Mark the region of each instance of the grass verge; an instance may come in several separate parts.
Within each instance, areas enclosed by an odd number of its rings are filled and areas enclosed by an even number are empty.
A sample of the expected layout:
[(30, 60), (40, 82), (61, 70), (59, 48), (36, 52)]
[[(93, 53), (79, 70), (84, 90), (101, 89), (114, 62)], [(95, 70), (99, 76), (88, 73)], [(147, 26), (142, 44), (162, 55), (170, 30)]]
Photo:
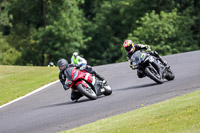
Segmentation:
[(49, 83), (57, 80), (58, 78), (58, 69), (55, 67), (46, 67), (20, 66), (8, 66), (0, 65), (0, 105), (2, 105), (9, 102), (10, 101), (22, 96), (40, 87)]
[(177, 97), (163, 102), (145, 107), (126, 113), (105, 119), (99, 120), (93, 123), (76, 128), (71, 130), (65, 131), (62, 133), (168, 133), (166, 132), (175, 133), (200, 133), (200, 91), (197, 91), (180, 97)]

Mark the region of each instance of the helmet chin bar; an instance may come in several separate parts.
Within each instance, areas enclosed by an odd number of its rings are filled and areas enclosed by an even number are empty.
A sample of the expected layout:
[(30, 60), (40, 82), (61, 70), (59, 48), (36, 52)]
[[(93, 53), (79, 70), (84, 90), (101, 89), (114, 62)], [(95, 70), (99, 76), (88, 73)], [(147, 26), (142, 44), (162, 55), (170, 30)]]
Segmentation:
[(63, 70), (67, 67), (65, 66), (60, 66), (59, 68), (61, 69), (59, 70)]

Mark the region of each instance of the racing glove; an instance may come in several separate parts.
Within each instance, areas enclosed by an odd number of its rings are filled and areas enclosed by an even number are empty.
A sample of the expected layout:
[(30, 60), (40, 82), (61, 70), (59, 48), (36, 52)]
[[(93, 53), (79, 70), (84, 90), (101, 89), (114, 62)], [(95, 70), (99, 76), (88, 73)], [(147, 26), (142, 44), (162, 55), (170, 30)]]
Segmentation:
[(64, 84), (63, 86), (64, 90), (68, 90), (70, 88)]
[(151, 51), (151, 49), (149, 45), (146, 45), (146, 49), (148, 50), (145, 51)]
[(71, 87), (68, 87), (71, 85), (72, 81), (67, 81), (66, 84), (63, 85), (63, 87), (66, 91), (67, 90)]
[(134, 70), (135, 70), (134, 65), (133, 67), (132, 62), (130, 62), (130, 68)]
[(77, 68), (75, 69), (79, 69), (81, 67), (77, 64), (73, 65)]
[(61, 82), (65, 91), (66, 90), (68, 89), (66, 85), (64, 80), (61, 80)]
[(69, 90), (69, 87), (71, 84), (73, 82), (68, 80), (65, 85), (66, 85)]
[(130, 67), (134, 70), (138, 68), (135, 68), (134, 66)]
[(130, 63), (130, 68), (134, 70), (138, 68), (138, 66), (133, 66), (132, 64), (132, 60)]
[(130, 68), (132, 68), (132, 64), (130, 64)]
[(80, 67), (80, 70), (83, 70), (87, 67), (84, 65)]

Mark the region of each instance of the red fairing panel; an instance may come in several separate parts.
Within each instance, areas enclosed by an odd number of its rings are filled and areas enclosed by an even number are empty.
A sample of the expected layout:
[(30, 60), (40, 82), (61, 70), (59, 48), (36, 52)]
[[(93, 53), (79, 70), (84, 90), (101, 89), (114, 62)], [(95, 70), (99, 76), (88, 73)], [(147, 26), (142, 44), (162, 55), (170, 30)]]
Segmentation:
[(81, 70), (78, 70), (74, 68), (73, 68), (72, 72), (72, 76), (73, 78), (75, 73), (76, 75), (78, 71), (78, 75), (74, 80), (76, 81), (78, 79), (84, 79), (85, 77), (85, 73), (80, 71)]
[(84, 71), (81, 71), (74, 68), (72, 71), (72, 78), (76, 72), (77, 70), (78, 74), (78, 75), (75, 79), (75, 80), (79, 79), (83, 79), (91, 83), (92, 83), (93, 79), (91, 74)]
[(93, 79), (91, 74), (90, 73), (86, 73), (85, 76), (85, 80), (91, 83), (92, 83)]
[(81, 83), (82, 84), (86, 87), (88, 87), (88, 86), (83, 80), (78, 82), (77, 81), (76, 86)]
[(72, 87), (75, 81), (79, 79), (84, 79), (80, 81), (75, 84), (76, 87), (79, 83), (80, 83), (84, 85), (86, 87), (88, 87), (87, 83), (83, 81), (85, 80), (91, 83), (92, 83), (93, 79), (92, 75), (91, 74), (84, 71), (76, 70), (78, 69), (73, 68), (72, 71), (72, 78), (75, 78), (70, 86), (71, 87)]

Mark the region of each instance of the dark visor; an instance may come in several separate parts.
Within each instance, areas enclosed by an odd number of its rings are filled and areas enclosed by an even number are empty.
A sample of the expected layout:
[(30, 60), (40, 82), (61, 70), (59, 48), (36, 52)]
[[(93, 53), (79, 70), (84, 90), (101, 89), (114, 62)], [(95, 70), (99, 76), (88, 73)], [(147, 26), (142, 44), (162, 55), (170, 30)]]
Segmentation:
[(126, 47), (125, 46), (126, 51), (130, 52), (128, 51), (130, 51), (132, 47), (130, 46)]

